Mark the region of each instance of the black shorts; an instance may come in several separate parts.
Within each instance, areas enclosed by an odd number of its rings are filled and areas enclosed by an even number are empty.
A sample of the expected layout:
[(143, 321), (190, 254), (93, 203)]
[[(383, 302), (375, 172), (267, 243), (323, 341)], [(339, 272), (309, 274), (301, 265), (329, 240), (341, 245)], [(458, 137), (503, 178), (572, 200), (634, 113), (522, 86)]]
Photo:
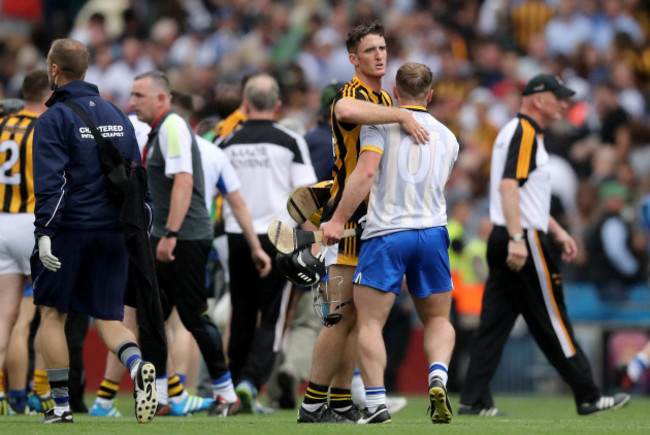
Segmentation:
[(52, 307), (63, 313), (74, 311), (84, 313), (103, 320), (122, 320), (124, 309), (123, 301), (126, 284), (128, 265), (128, 255), (123, 229), (109, 230), (81, 230), (59, 229), (52, 239), (52, 254), (61, 261), (61, 268), (55, 272), (48, 271), (39, 260), (37, 248), (30, 259), (34, 288), (34, 304)]
[[(156, 272), (164, 318), (168, 318), (176, 305), (181, 316), (186, 312), (201, 314), (207, 310), (206, 285), (206, 272), (208, 256), (211, 245), (211, 240), (178, 240), (173, 253), (175, 257), (174, 261), (166, 263), (155, 260)], [(155, 251), (160, 239), (152, 236), (151, 241), (155, 259)]]

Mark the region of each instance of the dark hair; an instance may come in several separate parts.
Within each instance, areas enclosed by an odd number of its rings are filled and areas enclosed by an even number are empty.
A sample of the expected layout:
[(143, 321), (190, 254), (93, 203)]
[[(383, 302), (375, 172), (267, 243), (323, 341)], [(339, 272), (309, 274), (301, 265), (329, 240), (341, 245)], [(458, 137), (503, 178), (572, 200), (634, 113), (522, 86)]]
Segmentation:
[(242, 99), (242, 90), (236, 86), (228, 86), (218, 91), (215, 100), (217, 114), (222, 120), (235, 111), (241, 105)]
[(35, 70), (26, 74), (23, 81), (22, 90), (23, 99), (29, 103), (42, 103), (45, 99), (51, 90), (48, 79), (48, 73), (44, 70)]
[(167, 94), (171, 94), (171, 88), (169, 80), (167, 76), (163, 72), (159, 71), (150, 71), (148, 72), (142, 73), (136, 76), (134, 80), (135, 81), (146, 78), (151, 78), (153, 82), (163, 89), (164, 89)]
[(400, 67), (396, 74), (396, 88), (400, 94), (405, 94), (418, 100), (426, 97), (432, 85), (433, 79), (433, 75), (429, 67), (421, 63), (411, 62), (407, 62)]
[(59, 66), (62, 75), (68, 79), (75, 80), (81, 80), (85, 75), (89, 62), (89, 54), (88, 50), (84, 44), (76, 40), (70, 39), (57, 39), (52, 44), (49, 54), (50, 65), (55, 64)]
[(98, 12), (96, 12), (92, 14), (89, 19), (89, 22), (93, 22), (101, 24), (105, 24), (105, 17), (102, 13)]
[(356, 53), (360, 42), (362, 38), (370, 34), (375, 34), (384, 37), (384, 25), (378, 22), (376, 22), (370, 25), (360, 25), (351, 30), (348, 34), (346, 40), (346, 46), (349, 53)]
[(191, 113), (194, 109), (193, 100), (192, 95), (179, 91), (171, 91), (171, 104)]

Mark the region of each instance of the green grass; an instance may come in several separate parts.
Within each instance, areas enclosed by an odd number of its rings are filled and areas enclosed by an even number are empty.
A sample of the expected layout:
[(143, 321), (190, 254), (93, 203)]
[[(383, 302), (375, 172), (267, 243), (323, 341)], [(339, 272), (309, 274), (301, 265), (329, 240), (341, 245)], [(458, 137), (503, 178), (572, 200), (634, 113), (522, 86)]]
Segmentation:
[[(209, 434), (221, 433), (265, 435), (270, 434), (286, 435), (297, 434), (327, 434), (350, 433), (361, 434), (372, 433), (421, 434), (433, 431), (446, 434), (511, 434), (515, 435), (542, 434), (623, 434), (646, 433), (650, 432), (650, 398), (635, 397), (625, 408), (587, 417), (578, 417), (572, 398), (565, 396), (550, 397), (532, 396), (517, 397), (507, 396), (496, 398), (497, 406), (513, 414), (509, 417), (483, 417), (455, 416), (450, 425), (432, 425), (426, 412), (428, 401), (425, 396), (410, 397), (407, 407), (395, 415), (391, 424), (378, 426), (333, 425), (297, 425), (296, 420), (296, 411), (279, 411), (275, 414), (264, 416), (240, 415), (226, 419), (206, 417), (205, 413), (187, 417), (158, 417), (149, 425), (139, 425), (133, 416), (131, 399), (126, 396), (119, 396), (118, 405), (126, 418), (94, 418), (76, 414), (74, 424), (45, 426), (38, 424), (38, 416), (0, 417), (0, 435), (23, 435), (35, 433), (62, 434), (74, 433), (95, 434), (118, 434), (122, 435), (155, 433), (170, 434)], [(458, 398), (452, 395), (452, 405), (456, 409)]]

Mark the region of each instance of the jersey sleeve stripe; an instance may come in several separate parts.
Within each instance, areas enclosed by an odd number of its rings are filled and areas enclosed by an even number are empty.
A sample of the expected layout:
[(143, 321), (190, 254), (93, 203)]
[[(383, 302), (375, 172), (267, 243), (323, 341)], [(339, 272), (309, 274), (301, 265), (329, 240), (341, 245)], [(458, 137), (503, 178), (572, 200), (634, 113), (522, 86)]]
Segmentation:
[(530, 167), (531, 157), (535, 135), (535, 130), (527, 120), (522, 119), (521, 124), (523, 131), (519, 152), (516, 175), (516, 179), (527, 179)]
[(371, 145), (366, 145), (361, 148), (360, 152), (369, 151), (371, 151), (379, 153), (381, 155), (383, 155), (383, 150), (378, 147)]
[(167, 135), (168, 142), (167, 155), (168, 157), (176, 156), (181, 154), (180, 143), (180, 139), (178, 127), (178, 122), (165, 122), (161, 128), (164, 128)]

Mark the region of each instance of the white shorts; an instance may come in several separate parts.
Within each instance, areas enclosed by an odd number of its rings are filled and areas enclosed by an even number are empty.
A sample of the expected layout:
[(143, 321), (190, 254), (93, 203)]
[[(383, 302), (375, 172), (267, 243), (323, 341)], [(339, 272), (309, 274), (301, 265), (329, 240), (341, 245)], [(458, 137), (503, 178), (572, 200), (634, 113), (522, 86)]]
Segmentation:
[(34, 214), (30, 213), (0, 213), (0, 274), (15, 274), (30, 275), (30, 257), (35, 245), (34, 230)]
[(328, 267), (338, 263), (339, 244), (337, 243), (329, 246), (323, 246), (323, 249), (326, 249), (325, 254), (325, 266)]

